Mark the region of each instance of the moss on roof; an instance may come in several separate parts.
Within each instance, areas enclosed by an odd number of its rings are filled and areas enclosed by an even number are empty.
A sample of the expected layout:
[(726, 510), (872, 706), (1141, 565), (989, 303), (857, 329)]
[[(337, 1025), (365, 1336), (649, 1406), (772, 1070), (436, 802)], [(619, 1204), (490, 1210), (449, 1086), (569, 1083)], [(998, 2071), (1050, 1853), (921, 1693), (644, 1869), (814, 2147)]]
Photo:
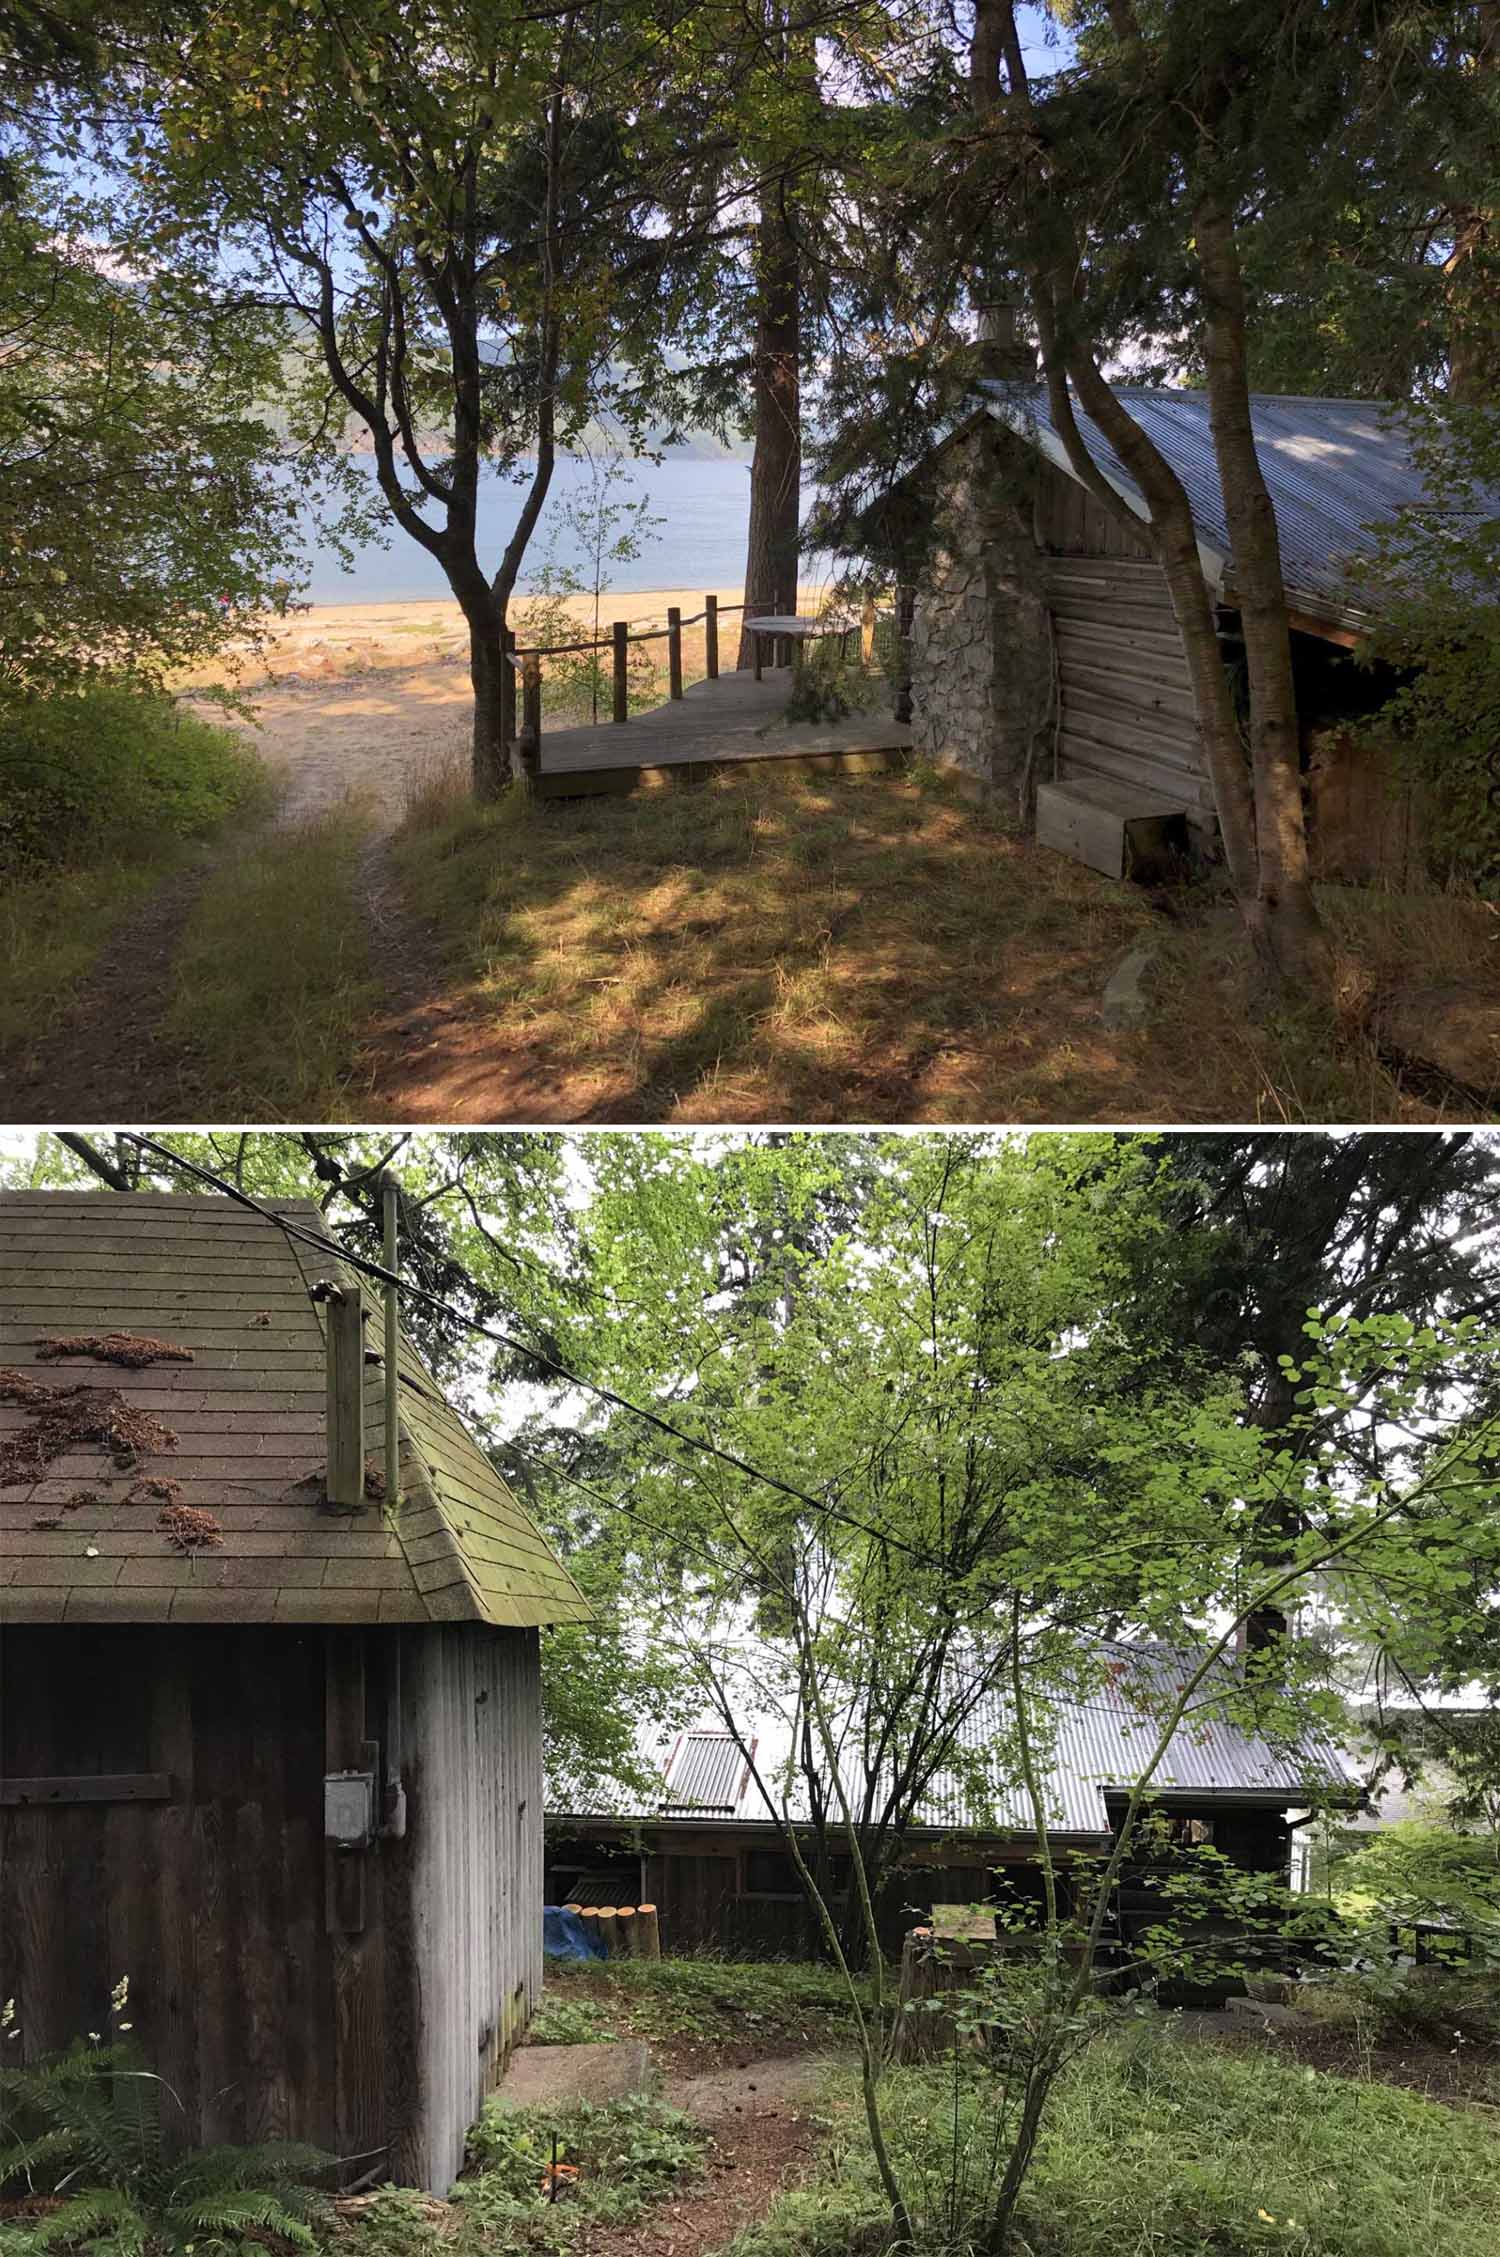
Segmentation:
[[(357, 1284), (330, 1238), (326, 1256), (253, 1213), (215, 1197), (101, 1192), (0, 1194), (0, 1367), (21, 1375), (9, 1401), (0, 1399), (0, 1466), (8, 1439), (36, 1429), (35, 1388), (83, 1388), (120, 1397), (154, 1445), (129, 1457), (100, 1440), (70, 1440), (41, 1467), (5, 1465), (23, 1476), (0, 1485), (0, 1621), (471, 1622), (513, 1627), (589, 1619), (587, 1601), (405, 1338), (399, 1360), (401, 1464), (399, 1503), (370, 1492), (362, 1512), (332, 1514), (323, 1503), (325, 1408), (322, 1316), (308, 1289), (322, 1278)], [(365, 1446), (375, 1466), (383, 1456), (385, 1365), (378, 1355), (365, 1366)], [(109, 1357), (107, 1336), (123, 1332), (180, 1352), (134, 1366)], [(184, 1506), (209, 1516), (202, 1540), (183, 1548), (166, 1519)], [(268, 1202), (274, 1212), (327, 1236), (321, 1213), (309, 1202)], [(371, 1352), (383, 1338), (372, 1299)], [(59, 1338), (88, 1352), (57, 1355)]]

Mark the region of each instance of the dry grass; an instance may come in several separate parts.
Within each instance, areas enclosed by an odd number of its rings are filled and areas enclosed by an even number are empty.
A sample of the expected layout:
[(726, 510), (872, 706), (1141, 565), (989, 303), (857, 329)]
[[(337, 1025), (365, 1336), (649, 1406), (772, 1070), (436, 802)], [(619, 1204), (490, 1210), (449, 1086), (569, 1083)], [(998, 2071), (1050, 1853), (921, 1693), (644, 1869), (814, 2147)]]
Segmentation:
[(212, 1109), (223, 1117), (257, 1119), (333, 1119), (358, 1111), (359, 1092), (350, 1087), (350, 1065), (377, 995), (362, 897), (361, 869), (369, 838), (368, 812), (352, 801), (298, 827), (271, 829), (223, 864), (189, 916), (174, 965), (165, 1032), (184, 1049), (184, 1069), (212, 1098)]
[[(1401, 1086), (1363, 1028), (1365, 999), (1395, 974), (1440, 980), (1468, 965), (1494, 918), (1475, 905), (1328, 892), (1328, 914), (1342, 964), (1342, 1011), (1257, 1013), (1239, 925), (1219, 895), (1179, 897), (1169, 921), (1145, 895), (1037, 850), (943, 776), (838, 778), (740, 768), (693, 788), (668, 783), (630, 798), (474, 808), (459, 771), (432, 770), (417, 781), (394, 853), (414, 911), (434, 932), (461, 997), (442, 1044), (418, 1066), (376, 1066), (378, 1102), (415, 1118), (679, 1121), (1431, 1121), (1445, 1105)], [(1111, 1032), (1100, 1017), (1101, 990), (1123, 953), (1143, 937), (1160, 944), (1156, 1010), (1147, 1028)]]

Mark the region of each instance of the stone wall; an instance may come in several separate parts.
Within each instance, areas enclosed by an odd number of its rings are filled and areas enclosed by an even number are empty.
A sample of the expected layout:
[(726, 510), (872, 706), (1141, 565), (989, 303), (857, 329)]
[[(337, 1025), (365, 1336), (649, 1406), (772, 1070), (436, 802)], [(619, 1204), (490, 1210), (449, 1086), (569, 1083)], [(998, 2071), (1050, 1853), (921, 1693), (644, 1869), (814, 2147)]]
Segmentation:
[(1034, 538), (1026, 467), (1003, 433), (991, 426), (970, 434), (944, 457), (932, 539), (917, 585), (911, 636), (913, 724), (918, 749), (940, 764), (956, 765), (1026, 813), (1051, 709), (1052, 671), (1050, 628), (1042, 591), (1042, 558)]

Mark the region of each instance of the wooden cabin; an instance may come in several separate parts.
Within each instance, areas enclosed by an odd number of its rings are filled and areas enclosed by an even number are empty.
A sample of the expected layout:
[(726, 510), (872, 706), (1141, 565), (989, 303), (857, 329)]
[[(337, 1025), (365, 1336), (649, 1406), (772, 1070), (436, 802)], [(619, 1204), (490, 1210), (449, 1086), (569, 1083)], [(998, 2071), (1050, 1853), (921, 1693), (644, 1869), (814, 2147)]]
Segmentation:
[[(542, 1732), (539, 1626), (588, 1616), (581, 1595), (409, 1345), (400, 1347), (399, 1487), (388, 1496), (382, 1468), (386, 1372), (378, 1323), (362, 1331), (360, 1290), (310, 1204), (275, 1208), (319, 1241), (310, 1245), (223, 1199), (100, 1192), (6, 1194), (0, 1207), (0, 2000), (14, 2000), (23, 2061), (111, 2027), (110, 1991), (127, 1977), (133, 2039), (164, 2082), (163, 2129), (184, 2143), (305, 2139), (337, 2155), (344, 2185), (392, 2179), (444, 2193), (461, 2165), (465, 2134), (530, 2012), (541, 1984)], [(336, 1370), (329, 1343), (340, 1308), (356, 1364)], [(333, 1469), (353, 1463), (354, 1494), (340, 1493)]]
[[(821, 1949), (790, 1854), (758, 1791), (740, 1741), (749, 1747), (764, 1778), (778, 1781), (786, 1766), (786, 1734), (778, 1720), (748, 1720), (737, 1739), (719, 1720), (641, 1743), (641, 1756), (660, 1767), (660, 1790), (645, 1799), (601, 1780), (590, 1810), (548, 1799), (546, 1858), (548, 1902), (656, 1903), (665, 1950), (713, 1949), (744, 1957), (814, 1957)], [(1240, 1869), (1289, 1880), (1296, 1813), (1355, 1799), (1359, 1785), (1342, 1751), (1320, 1732), (1307, 1732), (1294, 1745), (1274, 1744), (1222, 1713), (1229, 1664), (1210, 1678), (1204, 1702), (1175, 1735), (1153, 1784), (1153, 1825), (1177, 1840), (1210, 1843)], [(1044, 1788), (1051, 1846), (1061, 1866), (1107, 1854), (1154, 1736), (1150, 1724), (1182, 1659), (1168, 1649), (1103, 1642), (1087, 1688), (1051, 1713), (1052, 1750)], [(884, 1947), (895, 1955), (911, 1926), (930, 1920), (934, 1904), (1041, 1903), (1043, 1887), (1030, 1804), (1014, 1784), (994, 1775), (986, 1793), (968, 1762), (963, 1775), (934, 1780), (907, 1831), (902, 1859), (878, 1913)], [(1149, 1837), (1142, 1836), (1139, 1855), (1119, 1884), (1111, 1936), (1119, 1945), (1160, 1914)], [(992, 1692), (964, 1724), (967, 1756), (1010, 1744), (1005, 1699)], [(848, 1866), (834, 1839), (828, 1874), (836, 1897)], [(792, 1781), (792, 1816), (806, 1811), (802, 1782)], [(805, 1855), (815, 1856), (815, 1836), (800, 1833)]]
[[(1093, 458), (1142, 530), (1107, 508), (1077, 480), (1039, 384), (988, 379), (978, 387), (980, 405), (865, 518), (876, 550), (904, 547), (915, 586), (910, 601), (911, 718), (917, 747), (1035, 812), (1038, 840), (1114, 875), (1216, 850), (1215, 802), (1198, 738), (1189, 673), (1163, 575), (1145, 533), (1146, 503), (1102, 434), (1080, 411), (1077, 421)], [(1385, 671), (1356, 668), (1351, 655), (1373, 613), (1358, 572), (1376, 524), (1421, 497), (1421, 478), (1390, 409), (1377, 402), (1256, 396), (1252, 404), (1257, 448), (1277, 513), (1304, 743), (1311, 839), (1317, 870), (1330, 877), (1417, 885), (1423, 869), (1412, 795), (1388, 763), (1349, 742), (1344, 729), (1373, 711), (1395, 684)], [(1203, 391), (1118, 386), (1116, 395), (1176, 470), (1188, 494), (1224, 662), (1243, 704), (1243, 650), (1230, 545)]]

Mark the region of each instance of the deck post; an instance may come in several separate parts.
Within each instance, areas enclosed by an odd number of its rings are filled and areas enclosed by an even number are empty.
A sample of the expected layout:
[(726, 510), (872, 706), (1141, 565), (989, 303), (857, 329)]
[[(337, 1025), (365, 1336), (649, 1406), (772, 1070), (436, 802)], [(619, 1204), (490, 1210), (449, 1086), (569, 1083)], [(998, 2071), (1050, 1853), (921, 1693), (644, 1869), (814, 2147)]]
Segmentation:
[(715, 593), (706, 593), (704, 598), (705, 628), (706, 675), (709, 680), (717, 680), (719, 671), (718, 648), (718, 599)]
[(758, 632), (754, 632), (752, 638), (754, 658), (754, 678), (758, 683), (763, 679), (763, 636)]
[(613, 702), (612, 721), (617, 724), (628, 721), (628, 622), (616, 621), (612, 625), (613, 665)]
[(512, 744), (516, 737), (516, 702), (514, 669), (511, 664), (511, 656), (516, 648), (516, 632), (508, 625), (502, 630), (501, 669), (501, 740), (503, 747)]
[(668, 625), (669, 695), (672, 700), (681, 700), (683, 696), (681, 611), (679, 606), (670, 606), (667, 611)]
[(516, 745), (517, 759), (515, 765), (517, 780), (529, 787), (539, 773), (542, 702), (542, 680), (540, 654), (528, 652), (523, 661), (522, 692), (522, 728)]
[(896, 598), (896, 632), (897, 652), (895, 668), (893, 717), (900, 723), (909, 724), (912, 718), (912, 636), (915, 590), (911, 584), (898, 584)]

